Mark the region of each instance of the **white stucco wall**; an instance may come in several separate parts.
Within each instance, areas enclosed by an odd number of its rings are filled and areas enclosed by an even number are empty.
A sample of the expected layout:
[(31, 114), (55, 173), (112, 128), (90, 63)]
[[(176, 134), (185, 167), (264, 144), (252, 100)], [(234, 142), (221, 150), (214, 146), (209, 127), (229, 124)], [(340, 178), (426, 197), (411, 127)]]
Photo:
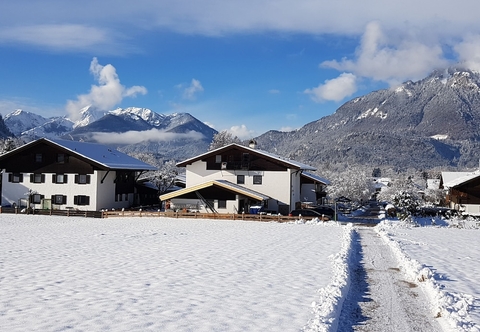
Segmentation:
[(97, 210), (105, 209), (109, 210), (114, 209), (116, 210), (130, 207), (133, 203), (134, 198), (132, 193), (128, 195), (127, 200), (125, 200), (125, 196), (124, 194), (121, 201), (115, 201), (115, 185), (116, 171), (110, 171), (103, 181), (103, 183), (101, 182), (107, 171), (97, 171), (96, 184), (98, 195), (96, 199)]
[[(50, 199), (52, 195), (63, 195), (67, 196), (67, 200), (66, 204), (60, 206), (61, 210), (68, 207), (77, 208), (84, 210), (95, 210), (94, 206), (95, 202), (95, 186), (90, 184), (76, 184), (74, 180), (75, 178), (75, 174), (67, 174), (67, 183), (58, 184), (52, 182), (52, 173), (44, 173), (45, 177), (45, 183), (30, 183), (30, 173), (23, 173), (23, 183), (14, 183), (8, 182), (8, 173), (2, 172), (2, 205), (11, 205), (14, 203), (18, 205), (18, 199), (27, 199), (26, 193), (30, 190), (34, 191), (39, 194), (44, 196), (45, 199)], [(74, 205), (74, 196), (78, 195), (90, 196), (90, 205)], [(91, 174), (91, 183), (95, 183), (96, 174)], [(35, 204), (31, 206), (37, 208), (41, 208), (41, 204)]]
[[(262, 171), (230, 170), (206, 170), (206, 162), (198, 161), (186, 166), (186, 182), (188, 187), (192, 186), (213, 180), (226, 180), (236, 184), (237, 182), (237, 175), (245, 175), (245, 181), (244, 187), (251, 189), (264, 194), (272, 198), (269, 202), (268, 210), (276, 210), (279, 204), (285, 204), (290, 206), (290, 210), (293, 209), (296, 201), (301, 201), (300, 188), (300, 173), (290, 169), (285, 172)], [(253, 175), (262, 175), (262, 185), (253, 185)]]
[[(171, 201), (170, 209), (180, 210), (185, 208), (191, 211), (196, 211), (204, 213), (209, 213), (213, 212), (209, 209), (207, 209), (202, 201), (198, 199), (191, 199), (173, 198)], [(214, 206), (215, 210), (219, 213), (238, 213), (238, 205), (236, 200), (226, 200), (227, 205), (226, 208), (218, 208), (218, 200), (214, 200)]]
[[(30, 173), (23, 173), (23, 183), (14, 183), (8, 182), (8, 173), (2, 172), (2, 206), (16, 204), (18, 205), (19, 199), (27, 199), (26, 193), (31, 189), (44, 196), (45, 199), (50, 199), (52, 195), (63, 195), (67, 196), (67, 200), (66, 204), (56, 205), (52, 201), (52, 207), (61, 209), (72, 208), (83, 210), (118, 209), (130, 207), (133, 203), (134, 197), (134, 193), (129, 193), (127, 200), (123, 196), (121, 201), (115, 202), (115, 185), (114, 181), (116, 176), (116, 171), (110, 171), (101, 184), (101, 180), (105, 175), (105, 171), (96, 172), (90, 175), (90, 184), (78, 184), (74, 182), (75, 174), (67, 174), (68, 179), (67, 183), (59, 184), (52, 182), (52, 173), (45, 173), (45, 183), (30, 183)], [(74, 196), (83, 195), (90, 197), (90, 205), (74, 205)], [(35, 204), (31, 206), (37, 208), (41, 208), (41, 204)]]

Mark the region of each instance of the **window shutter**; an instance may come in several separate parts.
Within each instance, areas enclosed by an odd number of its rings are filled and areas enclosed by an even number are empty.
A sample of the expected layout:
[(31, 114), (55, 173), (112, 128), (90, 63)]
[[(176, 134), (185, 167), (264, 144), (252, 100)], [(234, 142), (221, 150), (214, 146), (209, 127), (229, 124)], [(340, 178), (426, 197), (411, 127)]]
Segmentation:
[(51, 200), (52, 204), (55, 204), (55, 195), (51, 195)]
[(90, 184), (90, 175), (87, 175), (86, 178), (86, 183), (89, 184)]
[(74, 204), (77, 205), (78, 205), (78, 196), (74, 196)]
[(9, 182), (13, 182), (13, 175), (14, 174), (10, 173), (8, 175), (8, 180)]
[(40, 195), (40, 198), (41, 200), (44, 199), (45, 196), (44, 195)]
[(67, 196), (65, 195), (64, 195), (62, 200), (62, 204), (66, 204), (67, 200)]
[(44, 183), (45, 183), (45, 174), (42, 174), (41, 177), (41, 182)]
[(64, 182), (62, 183), (67, 183), (68, 182), (67, 178), (67, 174), (64, 174)]
[(52, 174), (52, 183), (56, 183), (56, 174)]
[(19, 175), (19, 182), (23, 182), (23, 173)]
[(34, 173), (30, 174), (30, 183), (34, 183), (34, 174), (32, 174)]
[(90, 203), (90, 197), (89, 196), (85, 196), (85, 205), (89, 205)]
[(79, 175), (75, 175), (74, 179), (74, 183), (79, 183)]

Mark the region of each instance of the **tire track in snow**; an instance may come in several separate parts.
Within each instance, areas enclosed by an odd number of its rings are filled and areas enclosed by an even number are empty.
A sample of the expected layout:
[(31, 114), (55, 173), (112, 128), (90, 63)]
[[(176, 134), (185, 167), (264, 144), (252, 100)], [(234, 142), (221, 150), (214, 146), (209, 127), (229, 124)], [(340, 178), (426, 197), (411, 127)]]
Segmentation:
[(440, 325), (431, 313), (429, 301), (421, 289), (414, 283), (406, 281), (390, 248), (376, 234), (373, 229), (366, 227), (357, 227), (357, 235), (353, 241), (352, 248), (356, 253), (356, 266), (352, 266), (352, 283), (340, 316), (338, 331), (367, 331), (371, 332), (400, 331), (442, 331)]

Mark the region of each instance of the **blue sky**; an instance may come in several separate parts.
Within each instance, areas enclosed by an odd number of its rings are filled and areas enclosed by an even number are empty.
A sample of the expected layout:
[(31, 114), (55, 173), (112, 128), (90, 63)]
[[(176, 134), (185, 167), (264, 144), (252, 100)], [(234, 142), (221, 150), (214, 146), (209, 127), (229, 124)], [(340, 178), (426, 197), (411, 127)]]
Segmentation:
[(476, 0), (443, 1), (433, 0), (415, 1), (345, 0), (341, 1), (285, 0), (188, 0), (153, 0), (123, 1), (103, 0), (74, 2), (55, 0), (18, 0), (0, 5), (0, 113), (5, 115), (19, 108), (45, 116), (69, 115), (74, 118), (81, 108), (90, 104), (104, 110), (133, 106), (148, 108), (159, 113), (187, 112), (218, 130), (228, 130), (243, 139), (257, 136), (269, 130), (292, 130), (331, 114), (346, 101), (374, 90), (391, 87), (407, 80), (419, 80), (435, 69), (458, 63), (480, 71), (480, 3)]

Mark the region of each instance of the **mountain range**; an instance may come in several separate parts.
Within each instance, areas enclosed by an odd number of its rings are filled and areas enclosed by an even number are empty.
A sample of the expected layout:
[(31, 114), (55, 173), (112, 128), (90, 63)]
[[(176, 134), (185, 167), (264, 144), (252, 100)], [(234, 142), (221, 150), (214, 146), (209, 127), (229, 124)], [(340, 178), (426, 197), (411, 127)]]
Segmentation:
[[(291, 132), (269, 131), (255, 138), (260, 149), (315, 166), (320, 170), (340, 171), (353, 166), (376, 168), (388, 168), (398, 172), (408, 169), (425, 170), (434, 168), (451, 169), (465, 169), (478, 167), (480, 142), (480, 73), (462, 68), (451, 68), (435, 71), (425, 78), (416, 82), (408, 81), (394, 88), (378, 90), (346, 102), (332, 114), (305, 125), (299, 129)], [(15, 135), (29, 140), (39, 137), (60, 137), (73, 140), (94, 141), (111, 145), (124, 152), (148, 152), (164, 159), (182, 160), (207, 151), (210, 143), (217, 132), (188, 113), (160, 114), (147, 109), (134, 107), (101, 113), (90, 106), (80, 110), (75, 120), (65, 117), (44, 118), (35, 114), (19, 110), (4, 116), (5, 127)]]
[(109, 112), (101, 112), (92, 107), (86, 107), (81, 109), (75, 119), (68, 117), (59, 117), (45, 118), (39, 115), (21, 110), (17, 110), (6, 115), (3, 121), (7, 128), (16, 136), (26, 141), (30, 141), (40, 137), (59, 138), (107, 144), (127, 153), (138, 152), (150, 152), (159, 158), (180, 160), (206, 151), (217, 131), (187, 113), (177, 113), (166, 115), (157, 113), (145, 108), (132, 107), (124, 109), (120, 108)]
[(462, 68), (450, 68), (432, 72), (429, 76), (416, 82), (408, 81), (394, 88), (375, 91), (361, 97), (355, 98), (345, 103), (332, 114), (307, 124), (298, 130), (290, 132), (269, 131), (257, 138), (258, 146), (272, 152), (280, 153), (284, 156), (312, 164), (321, 169), (341, 170), (354, 166), (389, 168), (399, 172), (409, 169), (426, 170), (434, 168), (451, 169), (477, 168), (479, 163), (480, 133), (480, 73)]

